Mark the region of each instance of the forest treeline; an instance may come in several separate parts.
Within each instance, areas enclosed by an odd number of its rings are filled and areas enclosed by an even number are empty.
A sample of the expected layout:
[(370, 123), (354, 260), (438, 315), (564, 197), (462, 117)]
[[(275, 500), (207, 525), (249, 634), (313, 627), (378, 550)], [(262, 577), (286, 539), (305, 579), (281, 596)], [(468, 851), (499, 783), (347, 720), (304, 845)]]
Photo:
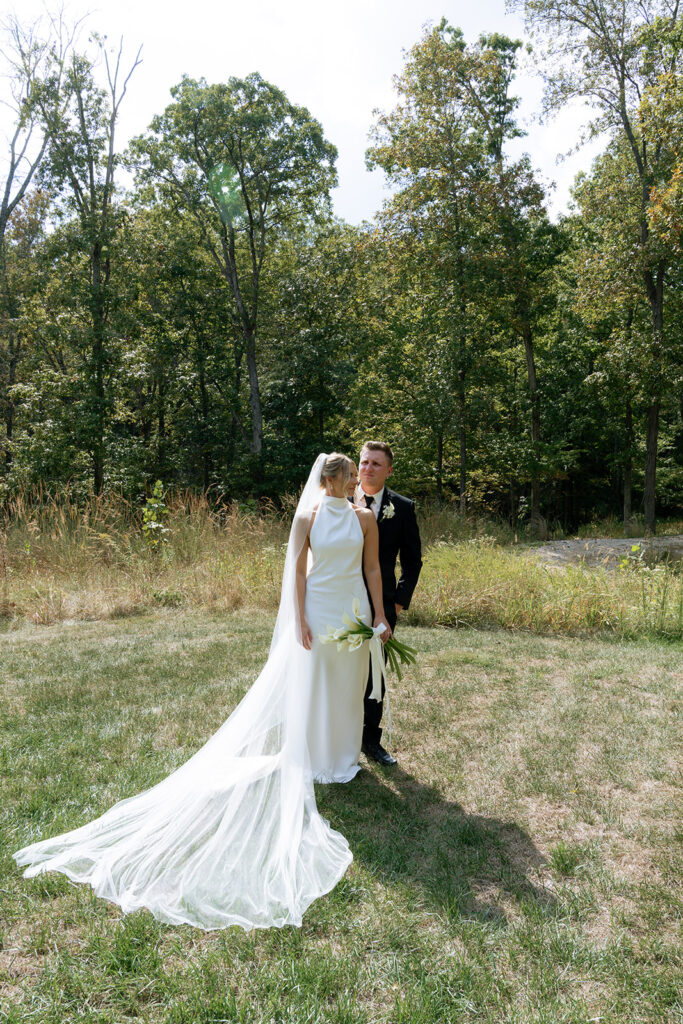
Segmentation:
[(594, 516), (615, 515), (654, 531), (657, 516), (680, 514), (683, 472), (683, 21), (677, 0), (521, 0), (510, 5), (525, 12), (534, 61), (546, 71), (545, 112), (549, 115), (579, 97), (592, 106), (592, 129), (606, 140), (602, 154), (575, 183), (573, 209), (556, 224), (548, 217), (546, 189), (527, 157), (511, 159), (509, 142), (520, 136), (514, 74), (529, 45), (492, 32), (471, 45), (447, 22), (426, 28), (397, 71), (395, 107), (376, 114), (366, 161), (386, 174), (391, 194), (374, 222), (352, 227), (331, 216), (330, 193), (336, 183), (336, 149), (312, 115), (257, 73), (215, 84), (183, 77), (145, 133), (122, 148), (116, 133), (122, 103), (134, 102), (136, 61), (94, 39), (84, 50), (59, 18), (42, 27), (5, 23), (6, 86), (16, 117), (4, 159), (5, 176), (0, 201), (0, 496), (38, 486), (81, 493), (116, 490), (137, 499), (159, 478), (166, 485), (210, 491), (219, 500), (274, 497), (296, 489), (318, 450), (355, 451), (366, 436), (390, 439), (399, 457), (398, 483), (411, 494), (436, 496), (466, 510), (484, 510), (543, 531), (549, 521), (569, 529)]

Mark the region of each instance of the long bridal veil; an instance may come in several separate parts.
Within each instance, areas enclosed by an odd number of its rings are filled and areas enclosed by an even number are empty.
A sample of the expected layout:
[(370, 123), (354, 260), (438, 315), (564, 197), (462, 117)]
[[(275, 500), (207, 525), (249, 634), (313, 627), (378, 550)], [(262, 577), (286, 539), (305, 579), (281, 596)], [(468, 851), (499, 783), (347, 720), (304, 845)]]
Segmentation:
[(297, 507), (287, 549), (280, 606), (267, 663), (249, 691), (224, 724), (188, 762), (153, 788), (116, 804), (101, 817), (73, 831), (30, 845), (14, 854), (17, 863), (27, 867), (26, 876), (56, 869), (78, 882), (89, 883), (98, 895), (119, 904), (126, 913), (145, 906), (160, 920), (174, 924), (187, 923), (209, 930), (236, 924), (244, 928), (299, 925), (308, 905), (335, 886), (353, 859), (347, 843), (317, 812), (306, 738), (306, 721), (312, 686), (311, 654), (298, 642), (297, 604), (295, 598), (295, 565), (307, 535), (313, 510), (320, 497), (320, 472), (326, 456), (317, 457)]

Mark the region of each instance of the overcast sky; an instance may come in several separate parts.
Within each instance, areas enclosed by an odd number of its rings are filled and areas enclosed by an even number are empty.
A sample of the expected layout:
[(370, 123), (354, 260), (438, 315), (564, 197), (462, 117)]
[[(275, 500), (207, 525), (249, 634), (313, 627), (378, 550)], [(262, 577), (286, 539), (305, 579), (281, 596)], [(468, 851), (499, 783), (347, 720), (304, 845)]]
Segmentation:
[[(125, 55), (130, 64), (141, 44), (143, 62), (133, 75), (121, 114), (119, 142), (145, 130), (154, 114), (162, 111), (170, 100), (169, 90), (184, 74), (214, 82), (256, 71), (285, 92), (291, 101), (307, 107), (323, 126), (326, 137), (338, 148), (339, 186), (333, 194), (335, 214), (354, 224), (373, 217), (387, 194), (382, 173), (365, 171), (364, 158), (374, 109), (390, 109), (395, 101), (391, 77), (401, 70), (404, 52), (420, 38), (426, 22), (438, 22), (443, 15), (472, 42), (483, 32), (497, 31), (523, 39), (525, 26), (517, 15), (506, 14), (504, 0), (349, 0), (337, 4), (324, 0), (162, 0), (69, 1), (65, 6), (67, 21), (88, 14), (82, 36), (93, 30), (105, 35), (113, 46), (123, 36)], [(549, 204), (553, 216), (566, 209), (571, 184), (577, 171), (588, 167), (599, 147), (594, 144), (558, 164), (556, 159), (574, 145), (586, 114), (578, 108), (565, 112), (551, 124), (538, 124), (542, 83), (530, 70), (520, 74), (512, 89), (523, 99), (518, 116), (529, 136), (515, 143), (511, 155), (526, 149), (546, 182), (557, 182)], [(24, 0), (13, 8), (24, 23), (37, 17), (46, 10), (41, 0)], [(5, 14), (13, 4), (2, 4)]]

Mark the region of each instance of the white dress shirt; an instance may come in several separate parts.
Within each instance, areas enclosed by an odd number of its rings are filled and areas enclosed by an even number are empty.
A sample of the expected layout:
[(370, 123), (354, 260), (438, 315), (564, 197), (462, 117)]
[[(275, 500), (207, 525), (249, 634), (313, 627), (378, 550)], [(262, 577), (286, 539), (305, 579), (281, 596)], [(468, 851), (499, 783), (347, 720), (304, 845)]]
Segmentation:
[[(382, 489), (374, 495), (367, 495), (373, 498), (373, 504), (370, 506), (377, 521), (385, 488), (383, 486)], [(356, 488), (355, 499), (355, 503), (362, 507), (366, 507), (365, 497), (365, 493), (360, 485)]]

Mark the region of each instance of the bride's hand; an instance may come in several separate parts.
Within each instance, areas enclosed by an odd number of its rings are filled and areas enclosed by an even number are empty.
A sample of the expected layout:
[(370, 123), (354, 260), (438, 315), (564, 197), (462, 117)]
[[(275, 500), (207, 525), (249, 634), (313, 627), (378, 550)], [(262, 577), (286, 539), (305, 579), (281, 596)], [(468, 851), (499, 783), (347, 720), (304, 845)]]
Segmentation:
[(313, 639), (313, 635), (308, 623), (305, 621), (301, 623), (301, 637), (300, 641), (303, 647), (307, 650), (311, 650)]
[[(373, 623), (373, 628), (375, 628), (382, 623), (386, 624), (386, 617), (383, 613), (375, 616)], [(392, 635), (392, 629), (387, 625), (383, 633), (380, 634), (380, 638), (383, 643), (387, 641)]]

